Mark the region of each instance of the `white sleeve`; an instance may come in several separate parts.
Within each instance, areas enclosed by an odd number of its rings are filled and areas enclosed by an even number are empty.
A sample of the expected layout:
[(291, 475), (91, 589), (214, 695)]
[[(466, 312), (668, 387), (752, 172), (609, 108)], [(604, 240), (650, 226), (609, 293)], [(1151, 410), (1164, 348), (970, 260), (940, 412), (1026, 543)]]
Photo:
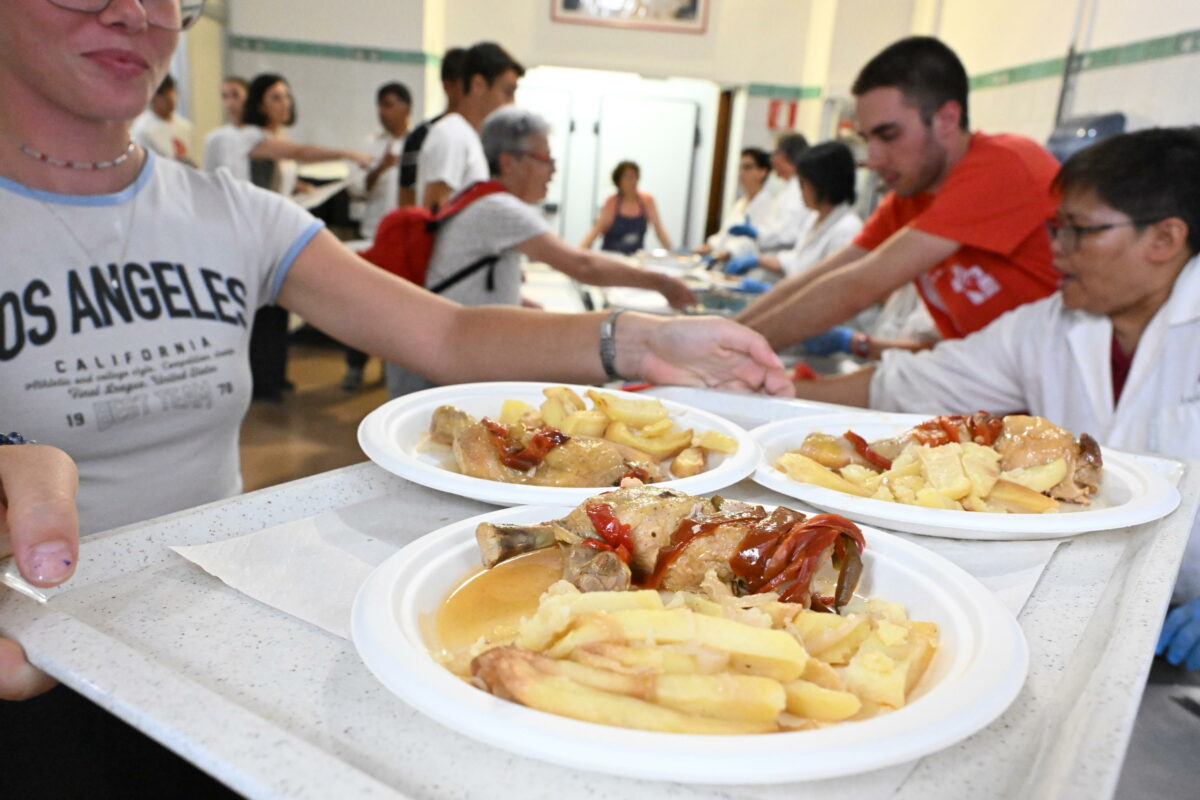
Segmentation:
[(789, 182), (780, 191), (772, 206), (769, 216), (762, 223), (754, 222), (759, 231), (757, 246), (763, 252), (786, 249), (793, 246), (802, 239), (802, 230), (812, 213), (804, 204), (798, 189)]
[(451, 134), (452, 128), (444, 124), (438, 124), (433, 127), (420, 152), (418, 167), (418, 180), (423, 187), (436, 182), (444, 182), (453, 192), (462, 188), (462, 176), (466, 167), (468, 150), (463, 146), (460, 138)]
[(260, 280), (258, 296), (266, 302), (274, 302), (287, 273), (295, 259), (313, 237), (325, 224), (297, 204), (283, 196), (235, 179), (223, 170), (215, 175), (228, 197), (237, 229), (245, 235), (240, 241), (242, 249), (240, 255), (249, 261)]
[(986, 327), (962, 339), (946, 340), (929, 350), (913, 353), (901, 350), (887, 350), (876, 368), (870, 384), (870, 407), (882, 410), (932, 414), (969, 413), (980, 410), (1001, 414), (1030, 410), (1032, 404), (1026, 389), (1028, 382), (1023, 376), (1041, 371), (1040, 358), (1047, 338), (1053, 335), (1047, 319), (1048, 302), (1052, 297), (1045, 300), (1021, 306), (1004, 314)]

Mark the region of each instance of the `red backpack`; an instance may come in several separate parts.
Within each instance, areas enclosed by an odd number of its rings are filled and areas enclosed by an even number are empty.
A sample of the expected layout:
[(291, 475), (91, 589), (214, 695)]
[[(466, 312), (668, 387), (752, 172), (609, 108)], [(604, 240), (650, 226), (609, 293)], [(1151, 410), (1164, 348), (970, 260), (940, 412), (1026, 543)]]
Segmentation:
[[(425, 278), (438, 230), (443, 223), (480, 198), (508, 190), (500, 183), (493, 180), (474, 183), (456, 196), (435, 213), (423, 207), (411, 206), (398, 208), (385, 215), (379, 225), (371, 247), (359, 254), (373, 264), (420, 286), (425, 286)], [(439, 293), (479, 270), (494, 265), (500, 255), (489, 255), (464, 267), (428, 289), (435, 293)], [(488, 275), (488, 290), (494, 289), (492, 275)]]

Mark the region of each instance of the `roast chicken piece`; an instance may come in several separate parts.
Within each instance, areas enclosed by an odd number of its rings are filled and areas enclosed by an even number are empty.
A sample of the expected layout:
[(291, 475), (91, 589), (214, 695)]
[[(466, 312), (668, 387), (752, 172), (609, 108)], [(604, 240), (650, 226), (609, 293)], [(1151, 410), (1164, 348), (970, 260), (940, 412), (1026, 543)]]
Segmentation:
[(861, 572), (862, 535), (850, 521), (829, 514), (810, 518), (784, 507), (769, 514), (760, 506), (716, 498), (701, 498), (663, 487), (639, 486), (608, 492), (588, 499), (562, 519), (531, 525), (481, 524), (475, 533), (486, 568), (529, 550), (558, 545), (565, 550), (564, 578), (584, 591), (637, 587), (699, 591), (703, 582), (714, 578), (738, 594), (777, 590), (783, 599), (811, 604), (815, 608), (837, 608), (849, 601)]
[[(434, 412), (431, 428), (431, 438), (440, 443), (452, 445), (457, 468), (464, 475), (500, 482), (559, 487), (594, 487), (615, 486), (632, 473), (646, 482), (660, 481), (663, 477), (662, 468), (652, 457), (636, 449), (599, 438), (580, 436), (566, 437), (546, 451), (536, 466), (525, 469), (504, 464), (494, 433), (483, 422), (452, 406), (442, 406)], [(537, 432), (516, 425), (508, 428), (514, 447), (527, 444)]]
[(1090, 496), (1099, 488), (1102, 460), (1098, 443), (1089, 434), (1083, 433), (1077, 442), (1071, 433), (1040, 417), (1010, 414), (1003, 419), (1004, 432), (995, 443), (995, 449), (1001, 454), (1000, 469), (1005, 470), (1038, 466), (1062, 459), (1066, 462), (1066, 476), (1046, 493), (1054, 499), (1080, 504), (1090, 503)]

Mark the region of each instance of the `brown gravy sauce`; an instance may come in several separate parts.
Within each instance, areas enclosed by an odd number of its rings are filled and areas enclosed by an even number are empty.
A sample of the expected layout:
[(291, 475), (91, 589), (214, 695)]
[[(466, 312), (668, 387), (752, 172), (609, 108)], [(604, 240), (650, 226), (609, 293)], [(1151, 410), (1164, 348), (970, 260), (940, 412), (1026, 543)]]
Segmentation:
[(460, 675), (469, 675), (470, 648), (481, 637), (494, 642), (508, 641), (515, 637), (522, 617), (530, 617), (536, 612), (540, 598), (547, 588), (561, 578), (563, 562), (559, 547), (550, 547), (521, 555), (501, 563), (489, 570), (479, 568), (451, 590), (436, 613), (430, 650), (445, 660), (450, 670)]

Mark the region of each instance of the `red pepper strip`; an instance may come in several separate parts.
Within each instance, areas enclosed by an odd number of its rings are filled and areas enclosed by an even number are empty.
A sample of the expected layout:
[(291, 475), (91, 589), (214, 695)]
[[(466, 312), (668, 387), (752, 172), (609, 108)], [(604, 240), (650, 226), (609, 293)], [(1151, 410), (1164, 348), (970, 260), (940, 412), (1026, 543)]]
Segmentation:
[(621, 522), (615, 515), (611, 506), (603, 503), (590, 503), (585, 506), (585, 511), (594, 528), (603, 540), (607, 547), (597, 544), (590, 544), (596, 539), (584, 539), (585, 544), (596, 549), (613, 549), (626, 564), (631, 562), (634, 547), (629, 526)]
[[(806, 520), (794, 511), (791, 518), (778, 516), (778, 510), (767, 520), (752, 528), (739, 545), (737, 553), (730, 560), (730, 568), (744, 582), (751, 593), (761, 593), (781, 589), (780, 599), (792, 602), (808, 603), (811, 581), (822, 554), (832, 544), (836, 549), (842, 542), (842, 537), (846, 537), (863, 547), (862, 533), (852, 522), (838, 515), (817, 515)], [(842, 558), (842, 570), (850, 560)]]
[(941, 416), (937, 417), (937, 422), (945, 432), (948, 438), (948, 443), (953, 443), (960, 442), (964, 419), (961, 415), (955, 415), (953, 416)]
[(557, 429), (547, 426), (538, 429), (524, 446), (512, 439), (509, 428), (485, 416), (481, 421), (491, 435), (493, 442), (500, 454), (499, 458), (505, 466), (524, 471), (537, 466), (542, 463), (547, 453), (555, 447), (569, 440), (569, 436)]
[(633, 478), (638, 480), (645, 484), (650, 483), (651, 479), (649, 474), (642, 466), (634, 466), (625, 473), (617, 485), (623, 483), (626, 478)]
[(868, 443), (859, 435), (852, 431), (846, 431), (842, 436), (852, 443), (855, 448), (856, 452), (874, 466), (885, 471), (890, 469), (892, 465), (891, 461), (870, 449)]

